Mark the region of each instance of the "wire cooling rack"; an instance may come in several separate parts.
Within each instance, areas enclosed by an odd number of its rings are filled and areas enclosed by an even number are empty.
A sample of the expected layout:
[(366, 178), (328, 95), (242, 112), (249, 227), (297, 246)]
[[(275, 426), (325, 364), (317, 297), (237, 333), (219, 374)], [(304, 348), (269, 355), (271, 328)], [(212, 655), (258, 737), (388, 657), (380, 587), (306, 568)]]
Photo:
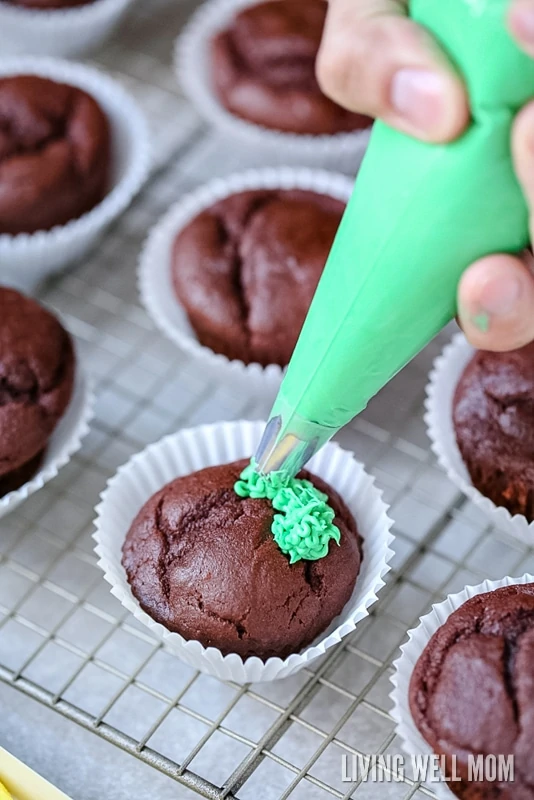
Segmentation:
[(432, 796), (431, 789), (410, 779), (373, 784), (342, 781), (342, 755), (399, 753), (389, 709), (391, 664), (405, 635), (431, 603), (471, 582), (534, 570), (533, 553), (497, 531), (489, 530), (481, 513), (464, 500), (435, 465), (429, 451), (421, 414), (427, 372), (445, 337), (438, 339), (394, 380), (340, 438), (374, 474), (392, 508), (396, 535), (394, 569), (372, 613), (343, 643), (310, 668), (281, 683), (241, 686), (203, 676), (175, 659), (115, 601), (97, 566), (91, 538), (93, 509), (106, 482), (120, 464), (145, 445), (178, 428), (216, 420), (264, 417), (270, 404), (251, 401), (232, 386), (215, 384), (156, 332), (138, 302), (135, 273), (138, 253), (147, 231), (173, 200), (208, 178), (243, 166), (243, 156), (208, 134), (177, 92), (170, 65), (173, 39), (194, 4), (172, 0), (151, 0), (149, 11), (138, 7), (116, 41), (98, 59), (131, 89), (149, 114), (156, 141), (157, 167), (145, 190), (88, 261), (45, 287), (41, 298), (60, 314), (79, 342), (81, 354), (98, 387), (97, 415), (83, 448), (51, 483), (0, 523), (0, 678), (208, 798), (323, 800), (327, 798), (420, 798)]

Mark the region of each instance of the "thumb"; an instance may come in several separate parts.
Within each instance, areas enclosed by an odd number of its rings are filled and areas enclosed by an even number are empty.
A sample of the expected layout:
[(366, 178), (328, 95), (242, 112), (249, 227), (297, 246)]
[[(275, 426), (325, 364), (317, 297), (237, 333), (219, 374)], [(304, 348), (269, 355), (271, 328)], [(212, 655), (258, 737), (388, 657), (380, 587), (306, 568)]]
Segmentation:
[(459, 321), (467, 337), (475, 347), (487, 350), (500, 351), (507, 351), (519, 348), (534, 340), (534, 279), (531, 269), (533, 264), (531, 254), (525, 254), (522, 259), (504, 254), (487, 257), (473, 264), (464, 274), (461, 280), (459, 290)]

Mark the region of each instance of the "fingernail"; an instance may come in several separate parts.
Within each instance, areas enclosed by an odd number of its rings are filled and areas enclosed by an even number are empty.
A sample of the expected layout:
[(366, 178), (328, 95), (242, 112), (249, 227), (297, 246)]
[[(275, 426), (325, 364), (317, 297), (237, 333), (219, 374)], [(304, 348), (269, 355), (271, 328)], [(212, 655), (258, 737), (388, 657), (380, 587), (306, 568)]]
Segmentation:
[(479, 297), (480, 315), (487, 315), (491, 320), (491, 317), (504, 317), (510, 315), (516, 307), (520, 299), (522, 288), (520, 280), (512, 276), (506, 276), (508, 277), (496, 278), (488, 282), (482, 289)]
[(521, 40), (534, 45), (534, 5), (521, 2), (512, 7), (511, 15), (511, 19), (513, 31)]
[(391, 89), (391, 100), (396, 113), (405, 119), (413, 126), (425, 132), (435, 127), (443, 112), (446, 93), (446, 80), (438, 74), (428, 70), (409, 68), (398, 70), (393, 79)]

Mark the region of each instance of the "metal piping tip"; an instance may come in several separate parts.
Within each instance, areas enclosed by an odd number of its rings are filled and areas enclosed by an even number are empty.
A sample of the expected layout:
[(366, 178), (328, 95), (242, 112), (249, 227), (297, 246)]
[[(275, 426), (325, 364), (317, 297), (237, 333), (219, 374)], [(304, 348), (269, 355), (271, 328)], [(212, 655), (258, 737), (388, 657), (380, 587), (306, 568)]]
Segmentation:
[(271, 419), (267, 425), (263, 436), (255, 456), (256, 468), (259, 473), (266, 474), (274, 471), (286, 473), (288, 477), (294, 477), (317, 450), (320, 442), (317, 437), (309, 442), (301, 439), (292, 433), (282, 431), (282, 419), (280, 415)]

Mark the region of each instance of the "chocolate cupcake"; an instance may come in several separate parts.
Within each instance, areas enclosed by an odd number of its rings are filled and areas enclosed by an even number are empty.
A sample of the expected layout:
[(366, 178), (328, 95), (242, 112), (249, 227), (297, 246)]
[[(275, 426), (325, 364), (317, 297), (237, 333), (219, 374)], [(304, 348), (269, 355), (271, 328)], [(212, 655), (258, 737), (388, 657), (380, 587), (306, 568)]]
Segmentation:
[(222, 105), (236, 116), (264, 127), (297, 134), (327, 135), (358, 130), (369, 126), (373, 122), (367, 117), (352, 113), (337, 105), (321, 92), (315, 74), (315, 63), (323, 31), (327, 9), (326, 0), (269, 0), (247, 8), (237, 14), (229, 27), (214, 38), (211, 48), (211, 75), (213, 84)]
[(16, 489), (31, 479), (38, 469), (49, 439), (70, 402), (73, 390), (75, 362), (71, 338), (55, 317), (36, 302), (10, 289), (0, 287), (0, 497)]
[(244, 192), (230, 196), (198, 215), (180, 233), (174, 242), (172, 260), (172, 278), (176, 296), (184, 308), (200, 343), (230, 358), (249, 363), (288, 365), (341, 220), (344, 204), (330, 197), (307, 191), (278, 189)]
[(497, 505), (506, 507), (512, 514), (524, 515), (528, 522), (534, 521), (534, 343), (519, 350), (507, 353), (478, 352), (468, 364), (456, 388), (453, 405), (453, 420), (458, 446), (474, 486)]
[(82, 89), (34, 75), (0, 77), (0, 117), (3, 123), (0, 129), (0, 233), (12, 235), (50, 229), (77, 218), (89, 211), (105, 197), (110, 179), (110, 132), (107, 118), (95, 100)]
[[(534, 658), (534, 583), (507, 586), (473, 597), (453, 612), (432, 637), (417, 662), (411, 678), (409, 696), (411, 714), (418, 729), (435, 753), (445, 757), (448, 775), (457, 774), (462, 780), (448, 784), (454, 793), (465, 800), (534, 800), (534, 772), (530, 746), (534, 735), (534, 682), (532, 666)], [(490, 781), (487, 776), (474, 781), (468, 766), (479, 756), (513, 756), (514, 772), (513, 781)]]
[(244, 659), (254, 655), (263, 660), (273, 657), (283, 658), (304, 648), (323, 632), (343, 608), (351, 596), (361, 563), (361, 540), (352, 515), (339, 495), (319, 478), (303, 473), (319, 490), (327, 495), (335, 516), (334, 522), (341, 534), (339, 546), (332, 544), (326, 556), (316, 561), (302, 561), (292, 564), (275, 542), (271, 530), (275, 512), (269, 500), (241, 498), (234, 491), (234, 485), (247, 462), (242, 461), (206, 469), (172, 481), (146, 503), (132, 523), (123, 546), (123, 564), (133, 593), (145, 611), (168, 630), (179, 633), (187, 640), (196, 640), (206, 647), (216, 647), (223, 655), (235, 653)]

